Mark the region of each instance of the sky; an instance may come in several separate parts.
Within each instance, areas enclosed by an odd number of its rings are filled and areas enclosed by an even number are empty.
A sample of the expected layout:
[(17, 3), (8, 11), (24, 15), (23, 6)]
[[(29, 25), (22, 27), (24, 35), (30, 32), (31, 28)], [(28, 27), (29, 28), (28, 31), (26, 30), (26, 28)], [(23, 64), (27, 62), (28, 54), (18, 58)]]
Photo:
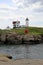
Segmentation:
[(36, 27), (43, 27), (43, 0), (0, 0), (0, 29), (5, 29), (8, 25), (11, 29), (13, 26), (12, 22), (14, 21), (18, 21), (16, 20), (20, 21), (20, 25), (25, 25), (26, 23), (25, 19), (28, 18), (29, 20), (29, 26)]

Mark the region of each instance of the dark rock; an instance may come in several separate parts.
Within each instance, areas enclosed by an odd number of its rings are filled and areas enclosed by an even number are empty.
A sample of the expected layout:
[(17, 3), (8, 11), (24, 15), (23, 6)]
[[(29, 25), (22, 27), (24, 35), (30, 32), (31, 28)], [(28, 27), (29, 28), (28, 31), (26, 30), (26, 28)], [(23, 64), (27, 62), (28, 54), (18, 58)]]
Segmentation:
[(12, 56), (7, 56), (7, 58), (12, 59)]

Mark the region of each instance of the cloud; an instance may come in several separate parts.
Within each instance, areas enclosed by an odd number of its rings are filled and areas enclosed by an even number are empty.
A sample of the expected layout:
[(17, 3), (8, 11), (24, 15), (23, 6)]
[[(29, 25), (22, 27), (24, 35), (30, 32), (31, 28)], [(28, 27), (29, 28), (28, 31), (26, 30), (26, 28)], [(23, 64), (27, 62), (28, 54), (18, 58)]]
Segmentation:
[[(0, 14), (1, 16), (0, 16), (0, 19), (9, 19), (10, 18), (10, 19), (14, 19), (15, 17), (19, 17), (19, 16), (21, 17), (21, 16), (28, 16), (28, 14), (30, 14), (30, 12), (29, 11), (30, 11), (30, 8), (29, 9), (28, 8), (24, 8), (19, 10), (16, 6), (9, 6), (8, 4), (5, 3), (2, 3), (0, 4)], [(23, 6), (22, 2), (20, 2), (18, 3), (18, 6), (21, 5)], [(20, 15), (18, 16), (18, 15)], [(18, 11), (17, 11), (18, 10)], [(28, 10), (29, 10), (29, 11)], [(25, 12), (24, 12), (25, 11)]]
[(16, 11), (15, 10), (18, 8), (14, 7), (13, 7), (5, 3), (1, 3), (0, 6), (0, 19), (6, 19), (4, 20), (11, 18), (9, 19), (13, 19), (15, 14), (16, 13), (12, 13)]
[(35, 11), (33, 12), (43, 12), (43, 5), (41, 5), (41, 2), (36, 2), (38, 3), (35, 3), (31, 5), (33, 10)]
[(0, 11), (1, 9), (4, 10), (16, 10), (18, 8), (14, 7), (13, 7), (5, 3), (1, 3), (0, 6)]
[[(43, 0), (11, 0), (11, 3), (10, 1), (8, 2), (1, 2), (0, 5), (0, 21), (4, 23), (5, 22), (7, 23), (3, 25), (11, 25), (7, 22), (12, 22), (14, 20), (20, 20), (21, 22), (21, 24), (25, 24), (25, 20), (27, 16), (29, 19), (30, 26), (31, 25), (35, 26), (34, 25), (35, 24), (37, 25), (36, 26), (40, 24), (36, 24), (38, 22), (38, 23), (42, 22), (43, 22)], [(1, 22), (0, 26), (2, 24)], [(43, 23), (40, 23), (42, 24), (43, 24)], [(9, 2), (10, 2), (10, 3), (9, 4)], [(11, 6), (10, 7), (10, 5), (11, 5)]]
[[(23, 10), (27, 8), (28, 8), (28, 10), (34, 10), (36, 12), (43, 12), (43, 0), (12, 0), (12, 3), (13, 1), (15, 8), (16, 6), (19, 10)], [(29, 9), (30, 7), (32, 9)]]
[(22, 2), (24, 5), (35, 4), (33, 3), (39, 2), (43, 3), (43, 0), (12, 0), (13, 3), (17, 4)]
[(34, 12), (43, 13), (43, 7), (37, 9), (33, 9), (36, 11)]

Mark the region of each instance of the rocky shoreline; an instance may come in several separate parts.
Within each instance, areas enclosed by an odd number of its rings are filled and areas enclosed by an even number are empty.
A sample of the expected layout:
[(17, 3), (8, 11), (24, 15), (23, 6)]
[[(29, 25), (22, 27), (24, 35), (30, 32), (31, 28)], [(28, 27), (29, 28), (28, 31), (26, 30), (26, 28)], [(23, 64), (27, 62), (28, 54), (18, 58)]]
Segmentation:
[(10, 43), (10, 45), (15, 44), (13, 45), (18, 44), (16, 45), (21, 44), (34, 44), (43, 43), (43, 34), (36, 35), (32, 34), (34, 35), (30, 34), (25, 34), (21, 35), (16, 33), (9, 32), (11, 33), (4, 34), (0, 34), (0, 44), (3, 44), (7, 45), (5, 44), (9, 45)]

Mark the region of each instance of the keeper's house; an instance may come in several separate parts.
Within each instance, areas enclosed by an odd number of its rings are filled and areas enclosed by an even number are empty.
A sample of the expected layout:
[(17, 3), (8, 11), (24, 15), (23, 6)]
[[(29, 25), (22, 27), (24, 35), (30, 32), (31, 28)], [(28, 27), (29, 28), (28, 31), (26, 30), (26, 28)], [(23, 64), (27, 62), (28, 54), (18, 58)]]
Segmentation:
[(20, 25), (20, 21), (13, 21), (13, 28), (18, 28)]

